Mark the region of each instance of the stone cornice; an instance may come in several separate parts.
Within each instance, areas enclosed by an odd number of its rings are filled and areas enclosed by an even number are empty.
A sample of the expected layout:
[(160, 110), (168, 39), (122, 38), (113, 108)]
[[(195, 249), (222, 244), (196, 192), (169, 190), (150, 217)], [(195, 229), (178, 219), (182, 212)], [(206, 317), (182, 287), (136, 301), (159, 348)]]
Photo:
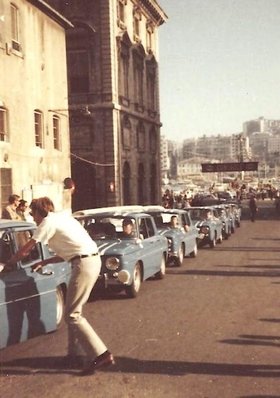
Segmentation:
[(156, 0), (139, 0), (137, 3), (144, 7), (149, 13), (151, 15), (155, 22), (158, 26), (163, 24), (163, 23), (167, 21), (168, 17), (165, 13), (164, 11), (159, 5)]

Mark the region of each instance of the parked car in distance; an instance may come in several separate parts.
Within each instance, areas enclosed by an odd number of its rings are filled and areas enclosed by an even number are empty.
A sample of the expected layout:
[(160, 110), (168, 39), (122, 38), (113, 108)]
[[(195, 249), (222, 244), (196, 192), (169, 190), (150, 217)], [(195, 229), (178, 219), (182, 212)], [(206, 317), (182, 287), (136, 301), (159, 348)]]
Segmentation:
[(184, 210), (189, 213), (195, 225), (198, 230), (198, 238), (199, 246), (208, 244), (211, 248), (215, 247), (217, 242), (220, 243), (222, 242), (222, 221), (219, 219), (215, 210), (212, 206), (203, 206), (199, 207), (189, 207)]
[(230, 237), (232, 232), (231, 231), (232, 222), (229, 213), (228, 215), (228, 210), (226, 209), (224, 205), (220, 204), (221, 205), (214, 205), (213, 207), (216, 211), (218, 216), (222, 222), (222, 234), (224, 239), (226, 240)]
[(235, 223), (236, 226), (239, 227), (241, 226), (241, 222), (242, 208), (240, 204), (236, 202), (230, 202), (229, 205), (230, 205), (232, 214), (234, 215)]
[[(71, 268), (69, 262), (64, 262), (46, 265), (41, 272), (32, 272), (32, 265), (41, 260), (52, 257), (54, 255), (47, 246), (38, 242), (29, 255), (15, 265), (8, 269), (4, 267), (0, 273), (0, 323), (1, 327), (0, 338), (0, 348), (21, 342), (38, 335), (56, 330), (62, 322), (64, 311), (64, 301), (71, 272)], [(5, 264), (10, 257), (28, 241), (33, 234), (36, 227), (35, 224), (26, 222), (7, 220), (0, 220), (0, 263)]]
[(235, 211), (233, 207), (230, 203), (228, 203), (228, 202), (224, 204), (224, 206), (227, 212), (228, 216), (230, 220), (231, 226), (231, 233), (234, 233), (236, 229), (237, 225)]
[[(135, 297), (138, 295), (142, 282), (153, 276), (159, 279), (164, 278), (168, 250), (167, 243), (167, 239), (158, 233), (154, 220), (150, 215), (139, 212), (143, 207), (134, 206), (122, 207), (117, 207), (98, 209), (91, 209), (74, 213), (75, 218), (79, 220), (92, 238), (96, 243), (101, 256), (102, 264), (101, 273), (99, 279), (99, 284), (105, 289), (109, 288), (117, 292), (124, 290), (128, 297)], [(131, 223), (132, 234), (128, 236), (124, 234), (123, 227), (124, 223)]]
[(198, 233), (196, 228), (190, 217), (189, 213), (181, 209), (166, 209), (161, 206), (144, 206), (143, 211), (153, 216), (159, 233), (167, 238), (168, 242), (168, 261), (174, 263), (178, 266), (182, 265), (184, 257), (190, 256), (195, 258), (197, 254), (197, 243)]

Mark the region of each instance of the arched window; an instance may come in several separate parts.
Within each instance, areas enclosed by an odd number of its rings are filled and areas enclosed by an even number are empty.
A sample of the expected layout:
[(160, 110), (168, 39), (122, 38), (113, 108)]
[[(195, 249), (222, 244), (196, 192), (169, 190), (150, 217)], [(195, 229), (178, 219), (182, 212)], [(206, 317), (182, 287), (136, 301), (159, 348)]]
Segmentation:
[(131, 173), (129, 164), (127, 161), (124, 163), (123, 170), (123, 203), (124, 205), (128, 205), (131, 204), (130, 201), (130, 183)]
[(143, 123), (141, 122), (140, 121), (137, 127), (137, 149), (140, 151), (144, 151), (145, 149), (145, 128)]
[(84, 93), (90, 91), (90, 75), (94, 76), (92, 63), (91, 50), (92, 46), (94, 46), (94, 37), (95, 29), (90, 25), (76, 21), (74, 30), (67, 30), (67, 53), (68, 75), (68, 79), (69, 93), (72, 94)]
[(156, 165), (153, 163), (151, 163), (150, 168), (150, 201), (152, 204), (156, 204), (157, 202), (157, 176)]
[(145, 201), (145, 191), (144, 182), (145, 176), (144, 167), (142, 163), (140, 163), (138, 167), (138, 204), (143, 205)]
[(157, 139), (157, 132), (155, 127), (154, 126), (150, 129), (149, 136), (149, 140), (150, 152), (152, 153), (156, 153), (157, 151), (158, 144)]
[(35, 145), (38, 147), (43, 148), (43, 113), (39, 110), (35, 110), (34, 113), (34, 121), (35, 139)]
[(19, 10), (17, 6), (15, 4), (11, 3), (10, 5), (11, 15), (11, 26), (12, 44), (12, 48), (17, 51), (19, 51), (21, 50), (19, 33), (19, 23), (20, 25), (19, 18)]
[(8, 141), (8, 113), (6, 108), (2, 107), (0, 107), (0, 141)]
[(54, 149), (61, 150), (61, 140), (60, 123), (60, 118), (56, 115), (54, 115), (53, 118), (53, 141)]
[(137, 108), (136, 110), (138, 110), (139, 106), (143, 106), (144, 98), (143, 84), (144, 74), (144, 65), (143, 56), (141, 52), (142, 51), (135, 50), (133, 53), (133, 63), (134, 85), (134, 97)]
[(129, 117), (126, 115), (125, 115), (122, 120), (122, 139), (123, 147), (126, 148), (130, 148), (131, 144), (131, 123)]

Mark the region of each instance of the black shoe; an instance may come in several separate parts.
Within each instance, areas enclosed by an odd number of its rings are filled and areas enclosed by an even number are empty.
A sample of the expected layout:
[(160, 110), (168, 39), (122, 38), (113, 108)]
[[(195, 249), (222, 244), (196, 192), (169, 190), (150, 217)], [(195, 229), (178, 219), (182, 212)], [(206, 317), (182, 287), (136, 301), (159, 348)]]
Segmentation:
[(105, 351), (104, 353), (97, 357), (94, 361), (90, 363), (90, 365), (80, 372), (80, 376), (85, 376), (94, 374), (96, 370), (115, 364), (114, 358), (112, 354), (108, 351)]

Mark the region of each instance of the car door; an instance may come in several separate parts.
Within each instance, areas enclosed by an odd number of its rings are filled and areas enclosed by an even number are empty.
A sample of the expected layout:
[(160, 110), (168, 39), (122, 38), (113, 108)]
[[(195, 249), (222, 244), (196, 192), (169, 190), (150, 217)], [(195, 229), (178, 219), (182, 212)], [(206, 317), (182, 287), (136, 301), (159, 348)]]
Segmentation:
[[(2, 348), (8, 345), (14, 344), (43, 333), (56, 329), (56, 285), (54, 275), (51, 270), (52, 266), (48, 266), (43, 272), (32, 272), (32, 266), (42, 258), (42, 246), (38, 243), (28, 257), (14, 266), (8, 271), (4, 271), (0, 273), (0, 320), (1, 328), (0, 347)], [(32, 230), (21, 229), (11, 231), (1, 232), (0, 245), (0, 255), (1, 261), (5, 263), (12, 253), (19, 249), (32, 235)]]
[(163, 250), (162, 249), (162, 237), (156, 233), (155, 225), (151, 217), (144, 217), (140, 219), (139, 231), (143, 238), (142, 242), (143, 248), (143, 258), (145, 259), (144, 268), (144, 277), (145, 279), (153, 275), (159, 271), (160, 267)]
[[(186, 253), (189, 254), (194, 250), (196, 243), (197, 234), (197, 230), (196, 228), (191, 221), (189, 213), (185, 212), (182, 216), (182, 223), (184, 227), (185, 237), (185, 241)], [(187, 225), (187, 229), (186, 231), (186, 227)]]

